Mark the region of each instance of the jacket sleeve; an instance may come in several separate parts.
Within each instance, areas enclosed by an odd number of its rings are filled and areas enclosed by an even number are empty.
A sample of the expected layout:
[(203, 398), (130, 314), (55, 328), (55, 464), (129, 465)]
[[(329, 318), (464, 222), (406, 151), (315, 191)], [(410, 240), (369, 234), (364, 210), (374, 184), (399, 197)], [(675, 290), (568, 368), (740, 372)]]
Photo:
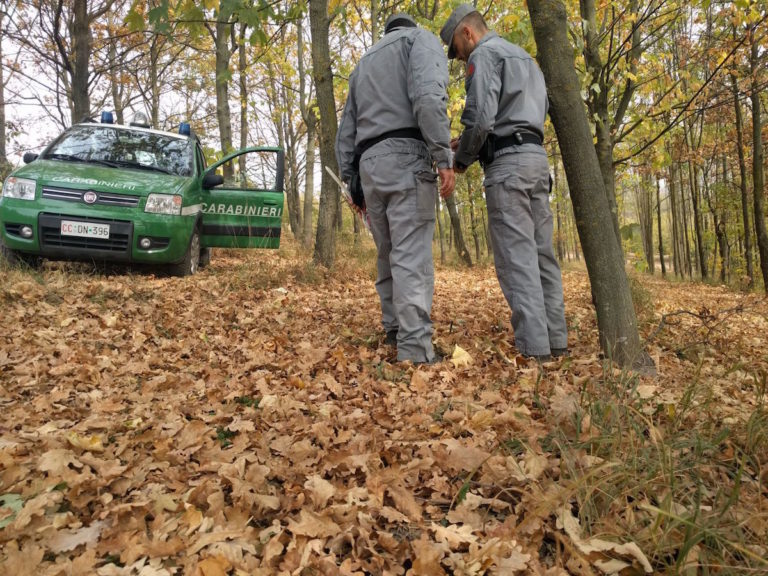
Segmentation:
[(452, 153), (450, 147), (450, 123), (447, 114), (447, 96), (448, 74), (446, 57), (436, 36), (426, 31), (421, 31), (415, 37), (410, 52), (407, 77), (409, 98), (412, 104), (414, 115), (433, 159), (439, 168), (452, 168)]
[(341, 178), (343, 182), (348, 182), (352, 176), (353, 170), (353, 162), (355, 153), (356, 127), (357, 123), (356, 116), (356, 108), (354, 96), (354, 92), (353, 77), (350, 78), (348, 95), (337, 134), (335, 146), (336, 156)]
[(456, 154), (455, 162), (464, 166), (468, 166), (476, 160), (487, 137), (494, 127), (495, 118), (498, 111), (498, 105), (501, 86), (501, 78), (500, 71), (491, 59), (481, 52), (475, 51), (470, 57), (467, 64), (467, 70), (465, 82), (466, 96), (465, 108), (462, 114), (461, 121), (465, 128), (462, 134)]

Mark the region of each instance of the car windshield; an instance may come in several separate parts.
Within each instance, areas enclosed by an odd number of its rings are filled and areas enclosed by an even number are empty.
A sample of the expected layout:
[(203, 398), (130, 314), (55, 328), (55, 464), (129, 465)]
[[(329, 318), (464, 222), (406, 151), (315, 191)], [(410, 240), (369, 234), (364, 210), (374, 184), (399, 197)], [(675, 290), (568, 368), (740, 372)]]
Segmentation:
[(155, 171), (181, 176), (191, 176), (193, 172), (193, 154), (194, 148), (191, 141), (139, 130), (122, 129), (99, 125), (92, 126), (76, 126), (66, 132), (47, 151), (42, 158), (89, 162), (121, 168), (130, 168)]

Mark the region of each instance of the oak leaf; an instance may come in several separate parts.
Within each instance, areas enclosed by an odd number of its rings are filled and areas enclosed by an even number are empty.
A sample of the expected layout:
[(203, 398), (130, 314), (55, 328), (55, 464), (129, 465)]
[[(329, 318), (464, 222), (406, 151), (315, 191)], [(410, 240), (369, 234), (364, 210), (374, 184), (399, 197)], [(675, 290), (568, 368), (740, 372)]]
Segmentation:
[(307, 536), (312, 538), (325, 537), (331, 537), (340, 533), (341, 529), (333, 520), (326, 516), (319, 515), (305, 509), (301, 509), (298, 521), (292, 518), (288, 518), (288, 524), (287, 529), (297, 536)]

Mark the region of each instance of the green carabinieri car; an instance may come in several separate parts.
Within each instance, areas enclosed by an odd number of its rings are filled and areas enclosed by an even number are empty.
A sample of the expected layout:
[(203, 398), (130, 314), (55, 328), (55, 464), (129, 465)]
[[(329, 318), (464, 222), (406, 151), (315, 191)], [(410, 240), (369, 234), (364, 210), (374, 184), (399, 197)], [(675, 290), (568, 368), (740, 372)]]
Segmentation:
[(252, 248), (279, 248), (283, 207), (284, 152), (278, 147), (256, 147), (239, 150), (207, 168), (200, 141), (184, 123), (177, 133), (149, 129), (144, 118), (127, 126), (112, 124), (111, 113), (103, 113), (101, 123), (89, 122), (72, 125), (38, 155), (26, 153), (24, 160), (27, 165), (14, 171), (4, 182), (0, 202), (0, 249), (7, 261), (34, 264), (42, 259), (159, 264), (175, 275), (190, 275), (209, 262), (211, 247)]

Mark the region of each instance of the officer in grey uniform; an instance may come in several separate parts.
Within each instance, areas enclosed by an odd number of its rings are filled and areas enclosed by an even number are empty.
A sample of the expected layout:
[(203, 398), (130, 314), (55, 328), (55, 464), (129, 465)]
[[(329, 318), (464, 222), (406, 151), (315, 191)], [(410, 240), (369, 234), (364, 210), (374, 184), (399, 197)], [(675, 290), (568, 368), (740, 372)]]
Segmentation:
[(546, 152), (542, 144), (548, 101), (543, 74), (534, 60), (526, 51), (489, 31), (482, 17), (472, 5), (461, 4), (453, 12), (439, 34), (449, 48), (448, 57), (466, 61), (465, 83), (466, 101), (461, 120), (465, 130), (452, 144), (455, 150), (454, 167), (459, 174), (477, 159), (483, 164), (485, 175), (484, 182), (496, 271), (502, 290), (511, 309), (516, 348), (524, 355), (544, 359), (552, 355), (568, 354), (561, 272), (552, 248), (553, 221), (549, 204), (550, 178)]
[(436, 35), (418, 27), (411, 16), (404, 14), (394, 14), (386, 21), (384, 37), (364, 54), (350, 77), (348, 96), (337, 135), (336, 152), (342, 180), (348, 183), (358, 165), (371, 231), (378, 251), (376, 288), (380, 298), (383, 324), (389, 342), (396, 341), (398, 362), (409, 360), (417, 364), (439, 361), (433, 350), (431, 312), (434, 284), (432, 252), (438, 172), (440, 179), (440, 195), (448, 198), (454, 187), (449, 119), (446, 112), (448, 75), (446, 57)]

